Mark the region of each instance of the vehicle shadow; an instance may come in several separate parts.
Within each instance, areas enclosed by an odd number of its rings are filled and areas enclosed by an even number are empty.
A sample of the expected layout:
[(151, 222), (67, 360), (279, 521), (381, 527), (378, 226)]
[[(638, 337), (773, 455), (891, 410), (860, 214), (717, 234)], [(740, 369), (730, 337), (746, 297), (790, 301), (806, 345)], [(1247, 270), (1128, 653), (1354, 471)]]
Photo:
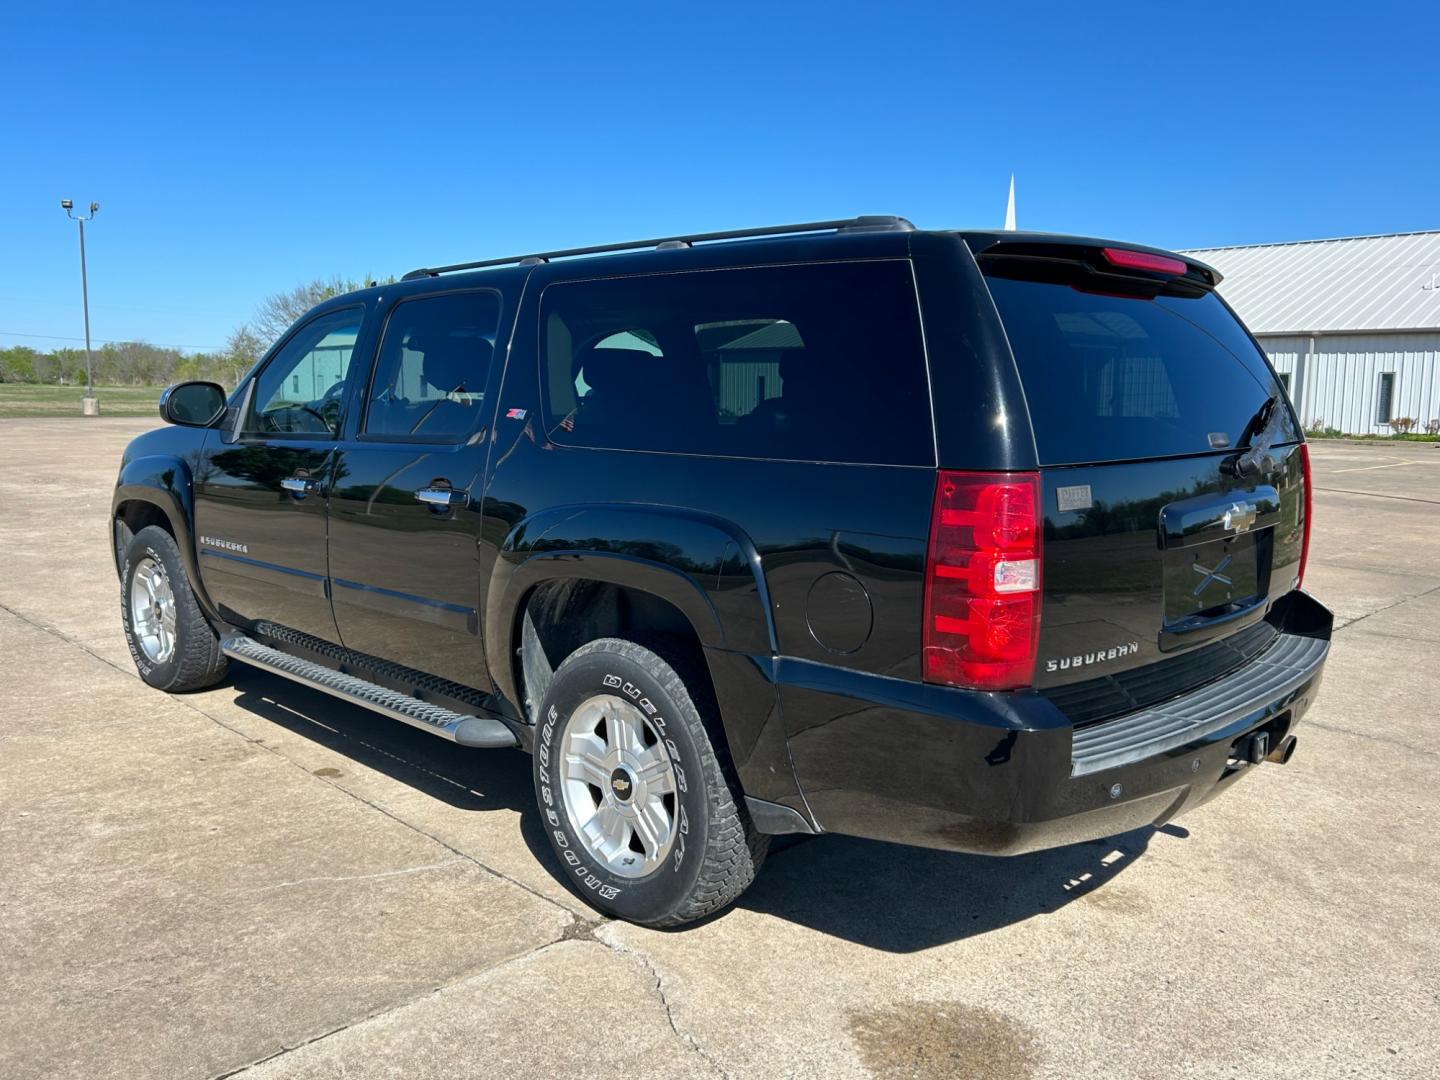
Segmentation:
[[(1048, 914), (1081, 899), (1114, 910), (1146, 903), (1110, 883), (1143, 853), (1157, 830), (1148, 827), (1111, 838), (1010, 858), (965, 855), (835, 835), (774, 838), (765, 868), (737, 906), (882, 951), (908, 953), (978, 935)], [(534, 857), (557, 881), (567, 880), (544, 835), (534, 798), (530, 758), (520, 751), (467, 750), (272, 674), (237, 664), (230, 671), (236, 706), (457, 809), (478, 812), (506, 809), (519, 813), (521, 837)], [(1171, 824), (1162, 831), (1183, 838), (1186, 831)]]
[[(462, 747), (313, 689), (246, 665), (231, 666), (229, 684), (238, 692), (233, 704), (255, 715), (456, 808), (474, 811), (509, 809), (532, 817), (535, 803), (529, 755), (517, 750), (481, 750)], [(545, 838), (536, 828), (540, 844)]]
[[(836, 835), (774, 840), (775, 849), (753, 887), (739, 900), (740, 907), (775, 916), (845, 940), (887, 952), (909, 953), (971, 937), (1052, 913), (1073, 902), (1086, 900), (1111, 910), (1144, 906), (1145, 900), (1111, 883), (1145, 851), (1157, 829), (1147, 827), (1108, 838), (1025, 855), (1002, 857), (960, 854)], [(1166, 825), (1167, 835), (1188, 836), (1183, 829)]]

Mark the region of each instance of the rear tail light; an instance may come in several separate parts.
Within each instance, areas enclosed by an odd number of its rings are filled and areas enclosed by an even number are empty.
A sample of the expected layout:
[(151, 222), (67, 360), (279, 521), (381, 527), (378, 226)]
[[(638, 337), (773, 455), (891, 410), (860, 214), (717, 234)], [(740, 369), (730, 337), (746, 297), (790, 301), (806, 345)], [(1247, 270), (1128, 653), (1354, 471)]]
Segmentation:
[(1107, 247), (1101, 249), (1103, 257), (1113, 266), (1129, 269), (1137, 269), (1179, 276), (1186, 275), (1187, 265), (1183, 260), (1151, 253), (1128, 249)]
[(1301, 478), (1303, 523), (1302, 544), (1296, 587), (1302, 587), (1307, 566), (1312, 527), (1312, 487), (1310, 458), (1307, 444), (1302, 443), (1299, 448), (1302, 470)]
[(1033, 683), (1040, 615), (1040, 487), (1038, 473), (973, 473), (941, 470), (938, 475), (927, 560), (924, 602), (923, 676), (926, 681), (986, 690), (1012, 689)]

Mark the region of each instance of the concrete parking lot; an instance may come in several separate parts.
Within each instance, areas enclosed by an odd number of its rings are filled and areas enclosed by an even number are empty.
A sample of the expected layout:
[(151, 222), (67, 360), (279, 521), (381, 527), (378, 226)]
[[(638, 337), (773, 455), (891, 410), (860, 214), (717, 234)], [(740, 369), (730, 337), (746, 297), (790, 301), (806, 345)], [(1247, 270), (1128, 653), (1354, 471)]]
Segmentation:
[(0, 420), (0, 1077), (388, 1077), (539, 1076), (1074, 1077), (1436, 1077), (1440, 1060), (1440, 449), (1315, 444), (1317, 524), (1308, 587), (1338, 612), (1327, 682), (1289, 767), (1265, 766), (1222, 798), (1170, 826), (1005, 862), (834, 837), (779, 843), (760, 879), (735, 909), (697, 928), (662, 934), (599, 919), (561, 885), (533, 812), (528, 758), (516, 752), (468, 751), (244, 667), (213, 692), (170, 698), (140, 684), (122, 640), (105, 524), (119, 450), (146, 420)]

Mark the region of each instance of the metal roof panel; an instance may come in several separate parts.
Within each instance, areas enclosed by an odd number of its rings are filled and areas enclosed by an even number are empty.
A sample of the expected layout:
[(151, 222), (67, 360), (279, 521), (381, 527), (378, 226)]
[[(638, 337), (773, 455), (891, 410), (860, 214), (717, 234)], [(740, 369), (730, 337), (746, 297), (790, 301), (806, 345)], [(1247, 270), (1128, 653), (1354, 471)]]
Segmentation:
[(1440, 230), (1372, 236), (1188, 250), (1180, 254), (1198, 257), (1217, 268), (1225, 277), (1218, 289), (1255, 334), (1276, 334), (1440, 328)]

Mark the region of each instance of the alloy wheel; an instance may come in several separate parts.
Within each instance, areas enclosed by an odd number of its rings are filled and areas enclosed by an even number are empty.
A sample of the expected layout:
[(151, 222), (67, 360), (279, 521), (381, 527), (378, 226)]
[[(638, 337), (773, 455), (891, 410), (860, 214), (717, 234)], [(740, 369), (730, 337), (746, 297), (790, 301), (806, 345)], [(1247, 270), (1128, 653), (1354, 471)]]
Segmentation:
[(600, 693), (582, 702), (570, 716), (562, 739), (559, 769), (563, 802), (571, 825), (592, 856), (618, 877), (639, 878), (655, 870), (671, 852), (676, 838), (679, 793), (676, 767), (658, 730), (637, 706), (618, 696)]
[(164, 663), (174, 655), (176, 639), (176, 609), (174, 592), (163, 564), (147, 556), (137, 564), (131, 576), (129, 603), (134, 638), (147, 659), (153, 663)]

